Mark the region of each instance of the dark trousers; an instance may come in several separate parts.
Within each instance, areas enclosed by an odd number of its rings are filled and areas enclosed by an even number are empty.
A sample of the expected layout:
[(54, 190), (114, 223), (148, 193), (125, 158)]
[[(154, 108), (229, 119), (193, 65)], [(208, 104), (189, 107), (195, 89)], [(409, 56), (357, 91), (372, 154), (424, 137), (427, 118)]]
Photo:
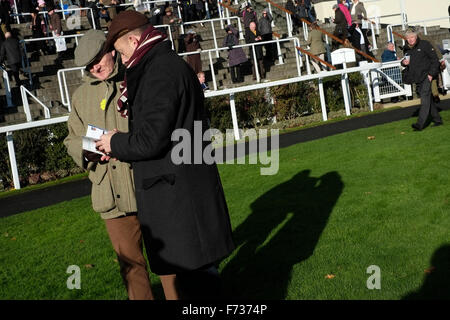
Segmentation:
[(418, 86), (417, 91), (419, 92), (421, 100), (421, 105), (418, 118), (417, 123), (420, 128), (424, 127), (427, 121), (430, 114), (433, 122), (438, 123), (442, 122), (442, 120), (437, 109), (436, 104), (432, 98), (431, 83), (427, 77), (423, 82), (416, 85)]
[(21, 83), (19, 76), (20, 64), (21, 63), (17, 63), (15, 64), (9, 65), (9, 70), (10, 68), (12, 76), (14, 79), (17, 87), (19, 87)]
[(230, 67), (230, 69), (231, 79), (233, 83), (241, 82), (243, 80), (241, 74), (241, 64)]
[[(266, 54), (265, 58), (271, 61), (274, 61), (276, 57), (276, 52), (275, 43), (267, 43), (269, 44), (264, 44)], [(262, 41), (269, 41), (273, 40), (272, 35), (272, 33), (268, 34), (266, 34), (262, 35)]]
[[(265, 71), (264, 66), (263, 59), (257, 59), (258, 65), (258, 69), (260, 77), (260, 78), (264, 79), (265, 77)], [(256, 74), (255, 65), (253, 57), (252, 58), (252, 68), (253, 80), (256, 80)]]

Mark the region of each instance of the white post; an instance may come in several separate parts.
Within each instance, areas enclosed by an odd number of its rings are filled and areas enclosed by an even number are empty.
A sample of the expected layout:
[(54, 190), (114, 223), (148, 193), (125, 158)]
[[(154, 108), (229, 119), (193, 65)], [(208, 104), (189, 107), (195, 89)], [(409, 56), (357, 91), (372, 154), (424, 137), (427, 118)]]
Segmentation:
[(371, 26), (372, 40), (372, 48), (373, 50), (377, 50), (378, 49), (376, 39), (374, 28), (374, 26), (372, 22), (370, 20), (369, 22)]
[(64, 5), (62, 0), (60, 1), (60, 5), (61, 7), (63, 18), (63, 20), (66, 20), (64, 9)]
[(305, 58), (306, 68), (307, 74), (310, 75), (311, 73), (311, 68), (309, 58), (310, 60), (309, 55), (305, 54)]
[[(181, 18), (182, 20), (181, 10), (179, 5), (177, 5), (178, 16), (180, 20)], [(181, 23), (180, 28), (182, 34), (184, 34), (184, 27), (183, 23)], [(183, 20), (182, 22), (184, 22)]]
[(304, 37), (305, 41), (307, 41), (308, 37), (308, 25), (303, 21), (302, 20), (303, 29)]
[(301, 64), (300, 62), (302, 61), (299, 56), (299, 49), (298, 51), (297, 46), (300, 47), (300, 44), (298, 38), (295, 38), (294, 43), (294, 53), (295, 51), (296, 62), (298, 74), (299, 78), (301, 75)]
[(12, 100), (10, 84), (8, 74), (5, 69), (2, 73), (3, 74), (5, 90), (6, 99), (7, 103), (7, 107), (14, 107)]
[(64, 71), (62, 75), (63, 79), (65, 93), (67, 100), (68, 106), (67, 104), (68, 108), (68, 111), (71, 112), (71, 107), (70, 98), (67, 85), (66, 76)]
[(224, 18), (223, 9), (223, 7), (221, 5), (222, 1), (221, 0), (217, 0), (217, 7), (219, 15), (221, 26), (222, 30), (224, 28), (223, 21), (222, 19)]
[(96, 29), (96, 26), (94, 17), (92, 8), (89, 8), (90, 12), (91, 12), (91, 16), (93, 25), (93, 29)]
[(171, 29), (170, 25), (166, 26), (168, 27), (169, 38), (172, 44), (172, 50), (175, 50), (174, 41), (172, 36)]
[(376, 102), (380, 102), (381, 100), (380, 96), (379, 83), (379, 76), (376, 71), (371, 71), (372, 84), (374, 96), (374, 101)]
[(242, 29), (241, 21), (239, 17), (237, 19), (238, 23), (239, 37), (240, 40), (244, 40), (244, 37)]
[(215, 72), (212, 59), (211, 51), (208, 51), (210, 65), (210, 69), (212, 77), (213, 82), (214, 90), (217, 90), (217, 85), (215, 76)]
[(286, 20), (288, 35), (288, 37), (292, 37), (292, 22), (290, 14), (289, 15), (286, 11)]
[(16, 18), (17, 24), (20, 24), (19, 13), (18, 14), (18, 9), (17, 5), (16, 0), (14, 0), (14, 4), (16, 13)]
[(234, 95), (232, 92), (230, 95), (230, 107), (232, 116), (232, 120), (234, 132), (235, 140), (240, 140), (239, 128), (238, 127), (237, 117), (235, 103)]
[(18, 173), (17, 164), (15, 154), (13, 139), (12, 132), (7, 132), (6, 135), (8, 149), (13, 180), (15, 190), (16, 189), (20, 189), (20, 181)]
[[(276, 37), (277, 41), (277, 45), (278, 59), (278, 65), (280, 65), (284, 64), (283, 57), (281, 52), (280, 41), (279, 37)], [(295, 41), (294, 44), (295, 46)]]
[(427, 28), (425, 24), (423, 30), (424, 28), (424, 34), (427, 35), (428, 33), (427, 32)]
[(256, 77), (257, 82), (259, 83), (260, 81), (260, 77), (259, 73), (258, 64), (256, 56), (255, 46), (256, 45), (252, 44), (252, 49), (254, 61), (254, 66)]
[(380, 19), (378, 16), (375, 18), (376, 22), (376, 31), (379, 36), (380, 32)]
[[(344, 100), (345, 106), (346, 115), (349, 116), (350, 116), (350, 102), (349, 91), (348, 86), (349, 88), (348, 78), (348, 74), (342, 74), (341, 78), (341, 82), (343, 93)], [(343, 68), (345, 69), (347, 68), (346, 63), (343, 63)]]
[(209, 10), (208, 1), (205, 1), (205, 6), (206, 18), (209, 19), (211, 18), (210, 12)]
[(27, 122), (33, 121), (32, 120), (32, 119), (30, 110), (28, 100), (26, 96), (26, 94), (24, 86), (22, 85), (20, 88), (21, 95), (23, 104), (23, 108), (25, 113)]
[[(217, 39), (214, 26), (213, 20), (210, 21), (211, 25), (212, 31), (214, 41), (215, 49), (218, 49)], [(219, 58), (219, 52), (220, 51), (216, 50), (216, 57)]]
[[(370, 75), (369, 71), (366, 71), (362, 72), (362, 74), (367, 88), (369, 104), (370, 111), (373, 111), (373, 100), (371, 86)], [(363, 61), (359, 63), (359, 66), (367, 65), (368, 63), (367, 61)]]
[(229, 10), (228, 8), (225, 9), (227, 20), (227, 24), (230, 25), (231, 23), (230, 19)]
[(268, 6), (268, 8), (269, 12), (272, 17), (271, 27), (273, 27), (271, 28), (275, 27), (275, 25), (272, 12), (271, 4), (269, 1)]
[(328, 120), (327, 117), (326, 104), (324, 91), (323, 84), (323, 80), (324, 79), (320, 78), (318, 80), (319, 87), (319, 91), (321, 107), (322, 113), (323, 121), (327, 121)]

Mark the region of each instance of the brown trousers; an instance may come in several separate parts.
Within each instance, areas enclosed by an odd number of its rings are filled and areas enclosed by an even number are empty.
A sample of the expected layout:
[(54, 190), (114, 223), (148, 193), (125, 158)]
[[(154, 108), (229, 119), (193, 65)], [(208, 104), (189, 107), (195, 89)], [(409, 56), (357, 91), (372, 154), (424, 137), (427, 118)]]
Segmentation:
[[(136, 215), (104, 220), (113, 247), (117, 255), (120, 266), (120, 272), (127, 290), (128, 294), (130, 300), (153, 300), (154, 298), (151, 288), (149, 277), (147, 270), (147, 265), (143, 253), (142, 236), (139, 222)], [(175, 285), (175, 275), (168, 275), (164, 276), (160, 276), (166, 299), (169, 300), (177, 300), (179, 297)]]

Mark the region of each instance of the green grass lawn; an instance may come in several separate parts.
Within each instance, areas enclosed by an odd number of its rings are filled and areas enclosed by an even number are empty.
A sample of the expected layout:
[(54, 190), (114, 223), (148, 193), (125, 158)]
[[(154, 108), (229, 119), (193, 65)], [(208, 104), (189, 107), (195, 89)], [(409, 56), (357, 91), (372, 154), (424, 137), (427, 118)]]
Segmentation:
[[(260, 176), (259, 165), (219, 165), (232, 221), (236, 250), (219, 265), (226, 292), (234, 298), (265, 299), (390, 299), (450, 297), (450, 172), (450, 149), (447, 140), (450, 135), (450, 111), (441, 112), (446, 125), (414, 133), (410, 127), (414, 119), (359, 130), (293, 146), (280, 150), (280, 167), (277, 176)], [(121, 281), (118, 264), (103, 223), (90, 207), (90, 197), (86, 197), (41, 209), (0, 219), (0, 299), (126, 299), (127, 295)], [(81, 290), (68, 290), (66, 268), (71, 265), (81, 266)], [(381, 290), (369, 290), (365, 284), (370, 275), (366, 271), (370, 265), (380, 266), (381, 274)], [(163, 298), (158, 278), (152, 275), (156, 297)]]

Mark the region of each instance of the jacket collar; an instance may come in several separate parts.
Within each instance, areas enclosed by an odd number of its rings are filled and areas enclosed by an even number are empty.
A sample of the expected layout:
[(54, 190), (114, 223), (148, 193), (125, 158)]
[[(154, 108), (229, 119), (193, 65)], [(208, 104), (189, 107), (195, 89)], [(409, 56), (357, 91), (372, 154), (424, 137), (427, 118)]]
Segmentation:
[(172, 50), (170, 41), (166, 40), (169, 38), (166, 38), (166, 39), (156, 45), (144, 55), (139, 63), (132, 67), (126, 70), (127, 74), (127, 77), (131, 74), (136, 70), (141, 70), (140, 66), (141, 66), (149, 62), (157, 56), (162, 55), (168, 53)]

